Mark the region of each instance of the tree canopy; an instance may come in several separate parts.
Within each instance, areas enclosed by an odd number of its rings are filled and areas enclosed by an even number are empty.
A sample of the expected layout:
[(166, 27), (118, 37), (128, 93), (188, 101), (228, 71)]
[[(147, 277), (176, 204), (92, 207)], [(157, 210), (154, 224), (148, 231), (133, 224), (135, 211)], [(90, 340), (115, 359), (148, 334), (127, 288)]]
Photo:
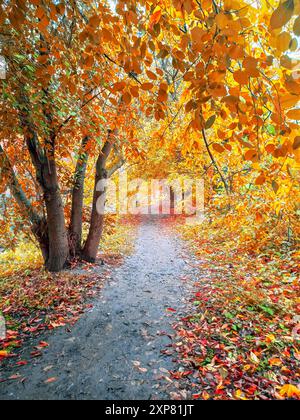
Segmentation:
[[(300, 138), (298, 130), (300, 84), (298, 42), (300, 31), (300, 1), (253, 1), (227, 0), (95, 1), (7, 0), (0, 4), (0, 29), (1, 53), (7, 64), (6, 78), (0, 82), (1, 90), (0, 120), (1, 192), (11, 191), (5, 200), (1, 226), (6, 243), (15, 239), (10, 230), (31, 232), (39, 243), (47, 268), (58, 272), (73, 256), (80, 255), (89, 260), (95, 260), (104, 220), (95, 212), (95, 204), (101, 193), (94, 188), (93, 210), (90, 216), (85, 212), (84, 185), (91, 179), (111, 176), (121, 165), (135, 163), (134, 174), (145, 177), (204, 177), (207, 185), (205, 200), (210, 211), (228, 220), (228, 229), (235, 229), (242, 223), (245, 237), (273, 233), (284, 235), (299, 235), (299, 184)], [(90, 225), (87, 240), (82, 239), (82, 224), (90, 217)]]

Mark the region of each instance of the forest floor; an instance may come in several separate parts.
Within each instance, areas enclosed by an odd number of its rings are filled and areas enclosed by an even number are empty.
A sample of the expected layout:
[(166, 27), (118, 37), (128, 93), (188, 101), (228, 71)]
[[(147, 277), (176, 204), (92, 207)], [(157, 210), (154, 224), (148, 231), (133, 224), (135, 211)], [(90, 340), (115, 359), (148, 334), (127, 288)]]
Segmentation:
[[(195, 271), (185, 260), (183, 243), (161, 219), (149, 219), (140, 225), (133, 254), (125, 259), (124, 263), (118, 267), (112, 267), (108, 274), (107, 265), (94, 267), (89, 276), (102, 274), (106, 270), (106, 280), (99, 298), (91, 302), (93, 306), (74, 325), (43, 333), (25, 344), (17, 358), (10, 358), (0, 373), (3, 381), (0, 385), (0, 398), (4, 399), (162, 399), (187, 397), (186, 392), (177, 390), (178, 384), (170, 378), (169, 371), (173, 371), (173, 364), (168, 349), (171, 343), (172, 325), (174, 321), (174, 313), (178, 314), (183, 307), (187, 292), (187, 278)], [(44, 352), (32, 352), (33, 347)]]
[(299, 251), (292, 246), (276, 250), (274, 246), (262, 252), (237, 242), (235, 237), (207, 234), (205, 228), (195, 229), (170, 218), (156, 217), (143, 219), (137, 226), (134, 251), (121, 260), (116, 257), (105, 257), (105, 265), (79, 266), (62, 274), (53, 276), (32, 273), (20, 278), (11, 275), (2, 288), (5, 293), (0, 304), (8, 325), (8, 338), (0, 350), (0, 399), (219, 399), (300, 399), (300, 355), (299, 340), (300, 324)]

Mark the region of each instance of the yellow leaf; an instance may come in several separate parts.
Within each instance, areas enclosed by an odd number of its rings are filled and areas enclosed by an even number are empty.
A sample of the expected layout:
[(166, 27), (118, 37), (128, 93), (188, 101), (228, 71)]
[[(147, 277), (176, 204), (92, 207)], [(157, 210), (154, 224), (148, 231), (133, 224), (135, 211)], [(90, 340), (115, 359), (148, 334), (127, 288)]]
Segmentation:
[(255, 364), (259, 364), (260, 362), (260, 361), (256, 355), (254, 354), (256, 353), (250, 352), (250, 357), (249, 357), (251, 361)]
[(291, 384), (285, 384), (280, 390), (279, 392), (281, 396), (285, 396), (289, 398), (292, 397), (297, 396), (295, 397), (300, 397), (300, 389), (295, 386)]
[(290, 43), (292, 39), (290, 34), (287, 32), (281, 32), (277, 38), (277, 49), (281, 52), (283, 52), (289, 49)]
[(246, 398), (244, 393), (239, 389), (237, 391), (236, 389), (235, 396), (235, 397), (241, 400), (247, 400), (247, 398)]
[(210, 396), (206, 391), (203, 391), (202, 394), (202, 398), (205, 400), (209, 400)]

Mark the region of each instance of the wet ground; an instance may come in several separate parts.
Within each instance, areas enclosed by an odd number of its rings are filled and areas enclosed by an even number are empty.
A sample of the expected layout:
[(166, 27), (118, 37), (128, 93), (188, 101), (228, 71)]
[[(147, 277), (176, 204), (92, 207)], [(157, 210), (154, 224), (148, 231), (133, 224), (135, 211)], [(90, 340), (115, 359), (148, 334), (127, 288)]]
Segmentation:
[[(148, 219), (140, 225), (134, 253), (124, 261), (123, 265), (112, 270), (111, 277), (103, 289), (100, 298), (93, 302), (93, 308), (82, 316), (75, 326), (69, 329), (63, 328), (45, 334), (36, 341), (46, 340), (50, 345), (39, 359), (35, 359), (25, 366), (2, 372), (4, 377), (19, 373), (25, 381), (11, 380), (0, 383), (0, 399), (104, 399), (108, 400), (131, 399), (170, 399), (174, 390), (174, 384), (165, 379), (168, 370), (174, 369), (172, 357), (168, 356), (168, 346), (171, 342), (172, 324), (183, 308), (188, 286), (188, 279), (193, 276), (193, 270), (186, 260), (183, 245), (173, 231), (160, 219)], [(26, 359), (32, 349), (24, 347), (22, 357)]]

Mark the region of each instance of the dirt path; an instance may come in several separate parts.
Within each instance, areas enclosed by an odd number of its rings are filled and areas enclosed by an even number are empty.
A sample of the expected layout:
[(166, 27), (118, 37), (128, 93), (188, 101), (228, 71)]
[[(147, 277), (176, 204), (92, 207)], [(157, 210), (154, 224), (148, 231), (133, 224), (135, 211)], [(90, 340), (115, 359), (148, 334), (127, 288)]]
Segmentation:
[[(175, 314), (167, 308), (174, 308), (178, 313), (183, 306), (186, 284), (184, 278), (194, 273), (182, 255), (183, 248), (180, 241), (161, 220), (148, 220), (140, 226), (134, 254), (126, 259), (122, 266), (113, 270), (111, 278), (103, 289), (101, 298), (94, 302), (94, 308), (83, 316), (69, 333), (63, 328), (47, 334), (43, 337), (49, 344), (42, 357), (34, 360), (27, 365), (17, 369), (21, 376), (26, 378), (26, 382), (8, 381), (0, 384), (0, 399), (166, 399), (170, 398), (167, 381), (158, 379), (166, 370), (174, 368), (171, 358), (162, 352), (170, 342), (170, 338), (161, 332), (171, 333)], [(46, 379), (57, 378), (55, 382), (45, 384)]]

